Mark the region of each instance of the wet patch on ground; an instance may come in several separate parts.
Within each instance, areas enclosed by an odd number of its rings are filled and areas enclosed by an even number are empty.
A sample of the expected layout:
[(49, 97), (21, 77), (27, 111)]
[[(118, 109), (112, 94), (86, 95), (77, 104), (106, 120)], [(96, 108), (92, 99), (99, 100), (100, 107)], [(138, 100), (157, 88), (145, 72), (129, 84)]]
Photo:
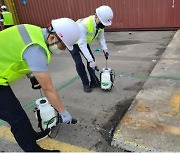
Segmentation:
[(136, 83), (132, 86), (127, 87), (122, 90), (134, 91), (137, 91), (138, 93), (141, 89), (144, 83), (145, 82), (138, 82)]
[(166, 48), (157, 48), (158, 51), (155, 53), (155, 56), (159, 56), (158, 57), (162, 55)]
[(111, 44), (122, 46), (120, 45), (125, 45), (138, 44), (144, 43), (144, 42), (136, 40), (126, 40), (122, 41), (107, 41), (107, 43), (113, 43)]
[[(134, 95), (132, 98), (126, 99), (120, 102), (119, 101), (115, 107), (115, 113), (113, 115), (106, 124), (101, 127), (105, 130), (107, 131), (99, 130), (99, 131), (102, 136), (104, 139), (104, 141), (100, 141), (94, 145), (97, 149), (99, 148), (103, 148), (100, 150), (103, 150), (105, 152), (126, 152), (123, 149), (117, 148), (111, 146), (111, 143), (113, 136), (115, 130), (120, 121), (121, 120), (128, 109), (135, 97)], [(105, 145), (106, 143), (106, 147)]]

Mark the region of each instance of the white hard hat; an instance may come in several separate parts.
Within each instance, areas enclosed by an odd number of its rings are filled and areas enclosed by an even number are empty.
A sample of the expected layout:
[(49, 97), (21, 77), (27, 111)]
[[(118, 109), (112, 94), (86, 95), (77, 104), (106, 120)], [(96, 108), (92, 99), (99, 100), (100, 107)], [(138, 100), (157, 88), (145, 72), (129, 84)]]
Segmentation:
[(7, 10), (7, 7), (4, 5), (2, 5), (1, 8), (3, 10)]
[(71, 19), (67, 18), (61, 18), (57, 19), (53, 20), (52, 19), (51, 24), (54, 30), (58, 36), (63, 42), (69, 50), (72, 50), (73, 48), (74, 43), (78, 41), (80, 37), (81, 32), (79, 27), (77, 23)]
[(96, 10), (96, 14), (99, 19), (104, 26), (110, 26), (112, 23), (113, 13), (112, 9), (108, 6), (103, 5), (103, 6), (98, 7)]

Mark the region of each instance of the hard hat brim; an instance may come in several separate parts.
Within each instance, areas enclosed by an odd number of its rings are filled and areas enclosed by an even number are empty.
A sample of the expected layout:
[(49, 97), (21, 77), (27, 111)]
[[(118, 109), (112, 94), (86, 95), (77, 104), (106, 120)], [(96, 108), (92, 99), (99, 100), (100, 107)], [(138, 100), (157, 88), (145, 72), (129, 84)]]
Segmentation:
[(69, 49), (68, 50), (72, 51), (73, 50), (73, 46), (67, 46), (67, 45), (65, 46)]
[(100, 20), (103, 25), (105, 26), (109, 26), (113, 23), (110, 21), (111, 22), (106, 22), (106, 23)]

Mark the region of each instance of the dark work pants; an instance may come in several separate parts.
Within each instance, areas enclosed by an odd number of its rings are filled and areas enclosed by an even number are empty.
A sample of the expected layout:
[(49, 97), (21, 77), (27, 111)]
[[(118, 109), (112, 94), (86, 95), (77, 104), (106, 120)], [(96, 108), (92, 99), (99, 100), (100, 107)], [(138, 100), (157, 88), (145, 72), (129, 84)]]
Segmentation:
[[(75, 44), (73, 47), (73, 49), (74, 50), (70, 51), (70, 55), (71, 54), (74, 61), (76, 65), (76, 70), (81, 79), (83, 85), (89, 85), (89, 81), (86, 70), (81, 57), (80, 52), (82, 53), (82, 52), (79, 47), (79, 46)], [(92, 83), (96, 83), (100, 81), (99, 80), (95, 73), (95, 70), (90, 67), (89, 63), (85, 57), (84, 58), (86, 59), (87, 63), (87, 69), (89, 73), (90, 78), (90, 82)], [(92, 57), (95, 62), (95, 59), (93, 55), (89, 45), (87, 45), (87, 46)]]
[(13, 133), (14, 137), (21, 148), (26, 152), (38, 152), (42, 151), (42, 148), (37, 145), (35, 137), (35, 131), (34, 131), (30, 122), (25, 112), (21, 106), (20, 103), (14, 94), (10, 86), (1, 86), (0, 84), (0, 119), (1, 119), (9, 123), (11, 127), (11, 132)]

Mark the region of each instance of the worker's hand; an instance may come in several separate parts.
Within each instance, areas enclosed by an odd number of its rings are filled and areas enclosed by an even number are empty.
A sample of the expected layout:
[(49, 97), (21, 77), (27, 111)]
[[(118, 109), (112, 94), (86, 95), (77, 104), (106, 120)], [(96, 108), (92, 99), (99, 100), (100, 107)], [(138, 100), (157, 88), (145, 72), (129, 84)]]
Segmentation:
[(105, 50), (103, 50), (106, 60), (108, 59), (109, 55), (109, 53), (107, 49)]
[(32, 88), (36, 90), (37, 89), (41, 89), (41, 87), (39, 83), (33, 75), (31, 78), (30, 76), (30, 81), (32, 85)]
[(95, 70), (96, 65), (95, 61), (91, 61), (89, 65), (90, 65), (91, 68)]
[(65, 109), (65, 111), (63, 112), (59, 112), (60, 116), (59, 119), (60, 117), (60, 123), (71, 124), (72, 120), (72, 117), (69, 112)]
[(109, 53), (107, 51), (105, 54), (106, 61), (108, 59), (109, 55)]

